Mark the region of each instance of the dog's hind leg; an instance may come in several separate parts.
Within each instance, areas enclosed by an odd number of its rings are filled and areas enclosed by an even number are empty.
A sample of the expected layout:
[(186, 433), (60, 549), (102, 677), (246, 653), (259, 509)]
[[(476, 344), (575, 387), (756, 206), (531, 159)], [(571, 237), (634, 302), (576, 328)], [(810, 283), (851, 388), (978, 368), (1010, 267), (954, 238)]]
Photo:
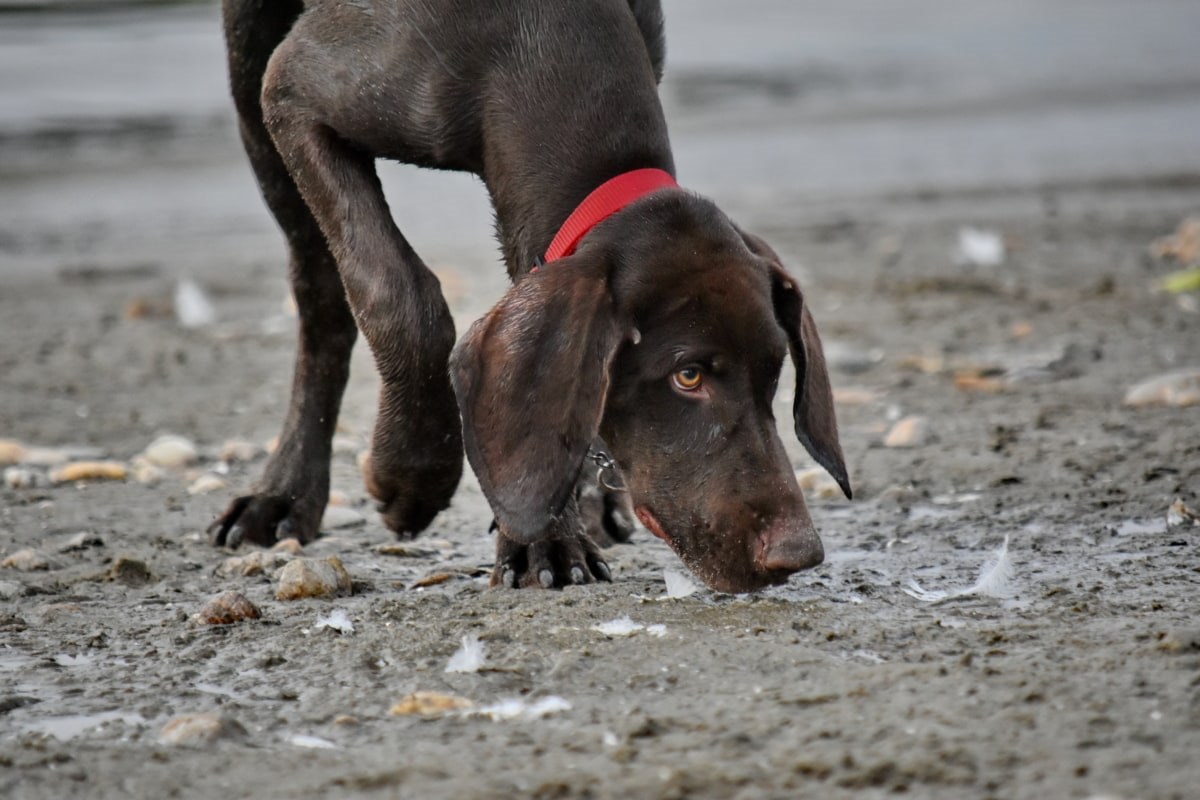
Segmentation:
[(231, 87), (239, 115), (241, 136), (267, 204), (286, 237), (290, 251), (290, 279), (299, 314), (299, 335), (290, 403), (277, 448), (268, 461), (263, 475), (250, 495), (237, 498), (211, 528), (214, 544), (236, 546), (244, 540), (268, 546), (279, 538), (295, 537), (305, 542), (315, 537), (328, 498), (331, 443), (348, 374), (350, 356), (357, 331), (334, 260), (322, 233), (289, 174), (264, 125), (260, 99), (262, 79), (269, 57), (304, 8), (301, 0), (225, 0), (224, 9)]

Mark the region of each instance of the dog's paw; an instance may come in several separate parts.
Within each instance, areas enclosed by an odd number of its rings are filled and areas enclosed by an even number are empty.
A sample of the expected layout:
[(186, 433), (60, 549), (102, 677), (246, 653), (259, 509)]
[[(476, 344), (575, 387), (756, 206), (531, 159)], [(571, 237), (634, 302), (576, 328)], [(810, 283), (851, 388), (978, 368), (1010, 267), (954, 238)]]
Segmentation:
[(585, 474), (581, 477), (577, 492), (577, 497), (580, 517), (589, 538), (601, 547), (609, 547), (615, 544), (628, 542), (635, 528), (633, 509), (627, 491), (607, 487)]
[(490, 585), (508, 588), (560, 588), (567, 585), (580, 585), (599, 581), (612, 582), (611, 571), (595, 543), (584, 532), (557, 535), (529, 544), (523, 544), (507, 537), (502, 526), (497, 533), (497, 555)]
[(259, 494), (239, 497), (232, 501), (227, 510), (210, 525), (208, 531), (212, 545), (236, 548), (244, 542), (269, 547), (281, 540), (290, 538), (299, 540), (302, 545), (317, 538), (322, 509), (302, 509), (281, 496), (270, 494)]
[(362, 472), (366, 490), (376, 501), (376, 506), (385, 525), (402, 538), (412, 538), (426, 528), (438, 514), (448, 506), (460, 479), (462, 470), (462, 458), (421, 470), (394, 468), (388, 469), (381, 463), (376, 463), (371, 452), (362, 459)]

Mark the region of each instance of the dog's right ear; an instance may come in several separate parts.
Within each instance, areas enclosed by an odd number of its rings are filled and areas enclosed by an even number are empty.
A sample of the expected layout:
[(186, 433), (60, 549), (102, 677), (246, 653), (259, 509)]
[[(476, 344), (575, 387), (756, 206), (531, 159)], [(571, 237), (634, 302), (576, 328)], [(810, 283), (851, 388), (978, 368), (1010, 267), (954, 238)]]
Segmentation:
[(587, 251), (553, 262), (515, 284), (487, 314), (475, 323), (457, 344), (451, 358), (451, 377), (462, 417), (465, 451), (497, 518), (511, 537), (534, 542), (561, 512), (573, 490), (589, 447), (597, 436), (609, 385), (611, 364), (624, 336), (609, 288), (607, 258), (600, 253)]

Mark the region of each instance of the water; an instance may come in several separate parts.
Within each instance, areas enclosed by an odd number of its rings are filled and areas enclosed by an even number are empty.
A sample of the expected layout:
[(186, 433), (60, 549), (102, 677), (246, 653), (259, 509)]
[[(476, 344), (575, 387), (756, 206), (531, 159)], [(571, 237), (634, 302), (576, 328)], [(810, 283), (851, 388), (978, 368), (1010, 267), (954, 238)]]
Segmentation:
[[(1124, 180), (1162, 181), (1200, 174), (1194, 131), (1200, 128), (1200, 49), (1193, 46), (1200, 6), (1168, 0), (1038, 3), (865, 0), (854, 4), (784, 0), (667, 0), (669, 57), (663, 92), (682, 181), (740, 212), (790, 222), (806, 204), (822, 214), (841, 196), (885, 196), (986, 186), (1029, 187)], [(116, 266), (148, 260), (184, 273), (228, 259), (278, 261), (282, 250), (273, 224), (263, 208), (234, 132), (215, 3), (116, 8), (94, 3), (85, 10), (3, 14), (0, 29), (0, 277), (80, 262)], [(387, 196), (403, 229), (431, 264), (469, 262), (496, 274), (489, 206), (477, 180), (386, 165), (382, 170)]]

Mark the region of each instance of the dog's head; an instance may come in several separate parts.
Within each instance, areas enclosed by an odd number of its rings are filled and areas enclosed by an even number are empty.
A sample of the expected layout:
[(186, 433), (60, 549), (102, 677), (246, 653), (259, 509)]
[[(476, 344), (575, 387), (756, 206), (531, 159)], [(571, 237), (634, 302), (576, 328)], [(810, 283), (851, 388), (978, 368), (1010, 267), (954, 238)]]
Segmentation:
[(772, 406), (783, 361), (790, 351), (797, 373), (793, 420), (800, 441), (850, 495), (821, 342), (796, 282), (762, 241), (741, 232), (712, 203), (679, 190), (646, 197), (594, 228), (575, 253), (523, 278), (458, 342), (451, 363), (468, 456), (499, 521), (511, 536), (536, 541), (568, 501), (590, 445), (600, 435), (620, 466), (639, 519), (713, 589), (738, 593), (785, 581), (790, 573), (820, 564), (824, 552), (776, 429)]

